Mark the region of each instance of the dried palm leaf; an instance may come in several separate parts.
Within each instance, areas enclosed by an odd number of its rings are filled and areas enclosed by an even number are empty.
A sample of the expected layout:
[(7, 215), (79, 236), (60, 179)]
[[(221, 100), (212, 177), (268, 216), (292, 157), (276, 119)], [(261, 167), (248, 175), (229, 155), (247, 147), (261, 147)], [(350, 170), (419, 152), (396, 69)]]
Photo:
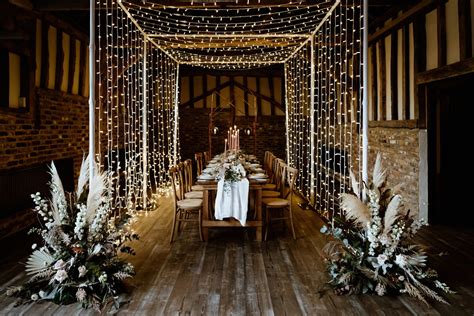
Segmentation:
[(26, 271), (28, 275), (35, 275), (43, 272), (50, 267), (54, 260), (50, 253), (45, 250), (35, 250), (30, 256), (27, 261), (26, 266)]
[(400, 195), (395, 195), (390, 201), (387, 207), (387, 209), (384, 218), (384, 229), (383, 233), (386, 234), (391, 230), (392, 226), (399, 217), (401, 215), (400, 212), (400, 207), (402, 204), (402, 199)]
[(60, 212), (59, 211), (61, 207), (67, 205), (66, 202), (65, 195), (61, 180), (58, 173), (57, 169), (55, 166), (54, 162), (52, 162), (50, 168), (51, 181), (50, 184), (51, 191), (52, 197), (51, 195), (52, 200), (51, 201), (52, 215), (55, 224), (60, 224), (61, 222)]
[(78, 180), (78, 187), (76, 192), (76, 196), (78, 200), (80, 197), (83, 193), (88, 182), (89, 178), (89, 164), (88, 162), (91, 156), (87, 156), (86, 158), (82, 160), (82, 162), (80, 170), (80, 174)]
[(386, 170), (383, 169), (382, 164), (382, 157), (380, 153), (378, 153), (374, 167), (373, 174), (373, 178), (372, 182), (376, 188), (379, 188), (383, 186), (386, 180)]
[(363, 227), (369, 222), (371, 217), (370, 212), (366, 205), (358, 198), (351, 194), (342, 193), (341, 196), (341, 207), (345, 212), (346, 218), (354, 220), (355, 222)]
[(105, 174), (98, 172), (96, 166), (94, 169), (94, 174), (90, 180), (88, 197), (87, 200), (87, 206), (86, 219), (88, 223), (92, 223), (93, 219), (98, 208), (103, 201), (103, 197), (106, 188), (105, 183)]
[(355, 195), (360, 198), (359, 184), (352, 170), (350, 170), (350, 177), (351, 181), (352, 189)]

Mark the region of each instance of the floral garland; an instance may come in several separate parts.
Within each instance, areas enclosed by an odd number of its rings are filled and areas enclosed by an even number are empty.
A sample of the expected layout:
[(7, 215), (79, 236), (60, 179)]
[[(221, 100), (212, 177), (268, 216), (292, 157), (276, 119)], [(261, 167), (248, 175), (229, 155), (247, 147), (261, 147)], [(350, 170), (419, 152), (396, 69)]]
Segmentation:
[(378, 155), (374, 169), (372, 183), (366, 187), (367, 195), (365, 204), (358, 194), (359, 190), (358, 185), (352, 172), (351, 177), (354, 194), (342, 194), (340, 207), (345, 213), (345, 217), (334, 217), (332, 227), (323, 226), (321, 232), (334, 238), (324, 248), (325, 258), (330, 279), (329, 283), (334, 289), (337, 294), (374, 293), (380, 295), (406, 293), (422, 301), (427, 304), (426, 297), (440, 302), (447, 303), (440, 293), (453, 293), (446, 284), (438, 280), (436, 271), (426, 266), (427, 257), (424, 251), (420, 246), (413, 243), (413, 238), (421, 227), (426, 224), (421, 220), (416, 219), (403, 209), (403, 204), (401, 196), (397, 194), (398, 188), (390, 189), (386, 187), (386, 171), (382, 169), (381, 156)]
[(26, 264), (26, 271), (29, 277), (25, 284), (8, 289), (6, 294), (21, 297), (20, 303), (47, 300), (60, 304), (80, 303), (84, 308), (92, 307), (98, 310), (112, 300), (118, 305), (118, 297), (123, 288), (122, 280), (134, 276), (134, 267), (118, 256), (119, 252), (134, 255), (133, 249), (125, 245), (126, 241), (137, 240), (139, 236), (128, 229), (127, 220), (131, 217), (115, 218), (110, 203), (110, 186), (105, 175), (95, 171), (90, 180), (88, 158), (82, 162), (77, 192), (67, 198), (57, 171), (53, 162), (50, 169), (52, 178), (50, 185), (51, 193), (51, 201), (42, 198), (38, 192), (32, 196), (42, 228), (34, 228), (30, 232), (39, 234), (43, 240), (43, 244), (38, 250), (36, 243), (32, 247), (33, 251)]
[(242, 161), (245, 161), (245, 157), (240, 152), (239, 154), (227, 156), (221, 166), (217, 178), (218, 181), (222, 179), (224, 180), (224, 186), (223, 188), (226, 193), (230, 192), (233, 183), (241, 181), (246, 175), (245, 169), (242, 165)]

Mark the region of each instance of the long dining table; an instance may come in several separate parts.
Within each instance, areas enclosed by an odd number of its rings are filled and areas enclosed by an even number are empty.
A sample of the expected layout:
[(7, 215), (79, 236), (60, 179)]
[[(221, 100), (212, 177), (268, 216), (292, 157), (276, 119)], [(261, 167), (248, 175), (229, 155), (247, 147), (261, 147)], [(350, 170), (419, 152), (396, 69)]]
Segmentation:
[(254, 219), (249, 220), (247, 219), (244, 226), (237, 220), (233, 218), (229, 218), (224, 220), (215, 220), (210, 205), (210, 193), (213, 191), (217, 192), (217, 180), (211, 180), (201, 181), (197, 182), (203, 187), (203, 210), (202, 227), (203, 239), (207, 242), (209, 234), (209, 228), (238, 227), (254, 227), (256, 230), (256, 241), (262, 241), (264, 221), (263, 222), (262, 207), (262, 189), (265, 183), (265, 182), (249, 179), (249, 190), (254, 196), (254, 208), (255, 214)]

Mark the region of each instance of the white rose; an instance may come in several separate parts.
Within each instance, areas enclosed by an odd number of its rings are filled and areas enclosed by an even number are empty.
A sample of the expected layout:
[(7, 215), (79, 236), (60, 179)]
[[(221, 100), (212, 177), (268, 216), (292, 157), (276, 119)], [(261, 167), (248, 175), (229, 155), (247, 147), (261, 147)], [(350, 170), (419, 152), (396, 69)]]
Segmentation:
[(61, 259), (59, 260), (55, 263), (54, 268), (56, 270), (64, 270), (64, 269), (66, 266), (66, 262), (65, 262)]
[(54, 279), (60, 283), (62, 283), (68, 276), (66, 271), (64, 270), (58, 270), (56, 274), (55, 275)]
[(87, 272), (87, 270), (85, 266), (83, 265), (78, 268), (79, 276), (79, 277), (83, 277)]
[(36, 301), (40, 298), (39, 297), (38, 294), (34, 294), (31, 296), (31, 300)]

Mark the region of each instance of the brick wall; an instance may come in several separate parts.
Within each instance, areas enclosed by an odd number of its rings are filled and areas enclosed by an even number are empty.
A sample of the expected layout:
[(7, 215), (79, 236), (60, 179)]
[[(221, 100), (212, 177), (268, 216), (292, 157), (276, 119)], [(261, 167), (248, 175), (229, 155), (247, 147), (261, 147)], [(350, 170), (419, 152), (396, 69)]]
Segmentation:
[[(83, 154), (88, 151), (88, 106), (86, 97), (74, 96), (52, 90), (36, 89), (35, 94), (35, 103), (28, 113), (0, 111), (0, 172), (7, 173), (38, 166), (49, 163), (53, 160), (72, 159), (75, 179), (77, 179)], [(25, 209), (9, 215), (0, 221), (0, 238), (7, 236), (35, 223), (37, 219), (31, 211)], [(19, 192), (27, 198), (31, 192)]]
[[(208, 151), (208, 137), (209, 109), (198, 109), (186, 108), (180, 110), (180, 135), (181, 153), (182, 159), (194, 158), (194, 152)], [(258, 118), (257, 129), (257, 156), (262, 162), (265, 150), (271, 151), (279, 157), (286, 159), (285, 116), (262, 116)], [(227, 135), (227, 130), (230, 126), (229, 121), (229, 116), (224, 113), (216, 119), (215, 124), (219, 129), (219, 133), (213, 136), (213, 154), (219, 153), (224, 150), (224, 140)], [(252, 135), (246, 136), (241, 131), (241, 140), (240, 138), (241, 149), (249, 153), (253, 153), (253, 149), (254, 143)], [(253, 124), (253, 117), (237, 116), (235, 123), (237, 126), (243, 128), (247, 127), (252, 128)]]
[(419, 208), (419, 136), (419, 129), (382, 128), (369, 128), (369, 176), (371, 176), (376, 156), (378, 152), (382, 153), (384, 167), (388, 169), (388, 185), (392, 187), (402, 182), (401, 195), (403, 196), (406, 208), (411, 210), (412, 214), (418, 212)]
[(77, 176), (84, 151), (88, 152), (88, 107), (86, 98), (79, 96), (74, 96), (52, 90), (36, 89), (36, 98), (39, 110), (39, 124), (35, 126), (36, 114), (33, 110), (28, 113), (10, 113), (0, 112), (0, 171), (16, 170), (47, 163), (56, 159), (73, 158), (76, 177)]

